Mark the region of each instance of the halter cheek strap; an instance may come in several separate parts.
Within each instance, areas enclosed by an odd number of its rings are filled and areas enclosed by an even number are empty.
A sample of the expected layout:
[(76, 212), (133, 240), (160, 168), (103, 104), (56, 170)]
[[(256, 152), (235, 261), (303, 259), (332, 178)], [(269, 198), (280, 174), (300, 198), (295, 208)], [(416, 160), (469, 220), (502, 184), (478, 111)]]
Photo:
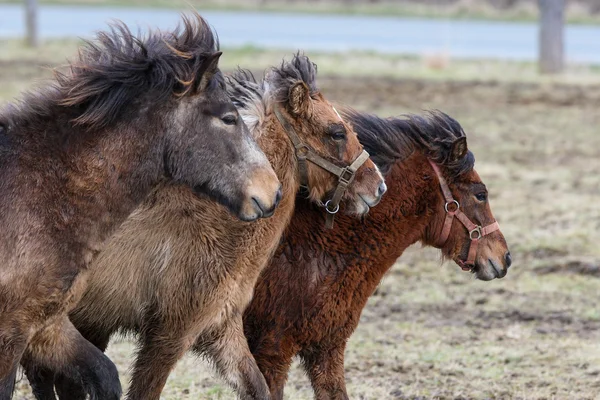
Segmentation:
[[(274, 107), (274, 112), (278, 120), (283, 127), (295, 148), (298, 165), (299, 177), (300, 186), (308, 190), (308, 161), (309, 161), (338, 177), (338, 184), (331, 199), (326, 201), (325, 208), (327, 212), (326, 221), (326, 227), (329, 229), (333, 228), (335, 214), (339, 211), (339, 205), (342, 198), (350, 183), (354, 180), (356, 171), (369, 159), (369, 154), (364, 149), (361, 153), (350, 165), (341, 168), (317, 154), (314, 150), (304, 143), (301, 140), (291, 125), (282, 115), (278, 107)], [(339, 118), (339, 113), (334, 109)]]
[(459, 202), (454, 199), (451, 191), (437, 164), (430, 160), (429, 161), (438, 178), (445, 201), (444, 207), (446, 215), (443, 227), (437, 242), (438, 247), (442, 247), (448, 239), (454, 218), (455, 217), (460, 221), (467, 230), (471, 241), (466, 262), (461, 260), (460, 265), (463, 270), (468, 271), (475, 265), (478, 243), (481, 238), (500, 229), (497, 221), (484, 227), (475, 224), (461, 211)]

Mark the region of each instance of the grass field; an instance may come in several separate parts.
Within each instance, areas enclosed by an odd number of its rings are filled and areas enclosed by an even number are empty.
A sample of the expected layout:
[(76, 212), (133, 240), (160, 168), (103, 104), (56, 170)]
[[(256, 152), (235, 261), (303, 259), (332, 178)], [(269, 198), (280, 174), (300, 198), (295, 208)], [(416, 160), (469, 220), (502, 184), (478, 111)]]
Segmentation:
[[(600, 158), (600, 71), (585, 67), (572, 68), (564, 78), (537, 78), (534, 65), (487, 62), (465, 62), (419, 58), (385, 57), (372, 54), (316, 55), (312, 58), (320, 65), (320, 86), (328, 98), (383, 115), (394, 115), (431, 108), (441, 108), (462, 122), (477, 160), (476, 166), (490, 192), (491, 205), (512, 251), (514, 263), (506, 279), (480, 283), (453, 264), (439, 265), (439, 251), (413, 246), (394, 266), (366, 307), (359, 328), (348, 343), (346, 372), (351, 399), (600, 399)], [(52, 42), (34, 52), (21, 50), (15, 41), (0, 44), (0, 104), (49, 73), (38, 66), (59, 64), (74, 50), (74, 42)], [(164, 399), (228, 399), (234, 396), (203, 361), (187, 356), (171, 375), (164, 393)], [(230, 69), (239, 64), (259, 71), (290, 53), (247, 49), (225, 51), (223, 68)], [(125, 386), (134, 346), (130, 340), (117, 339), (108, 351), (118, 366)], [(297, 365), (293, 369), (286, 389), (287, 399), (311, 399), (312, 393), (308, 382)], [(17, 399), (31, 399), (25, 378), (20, 379)]]

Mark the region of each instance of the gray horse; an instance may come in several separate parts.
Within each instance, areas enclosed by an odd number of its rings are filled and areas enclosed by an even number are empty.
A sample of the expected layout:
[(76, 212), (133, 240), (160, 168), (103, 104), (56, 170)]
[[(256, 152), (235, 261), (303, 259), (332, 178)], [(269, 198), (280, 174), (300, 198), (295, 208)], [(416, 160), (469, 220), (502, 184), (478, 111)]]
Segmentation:
[(23, 359), (79, 378), (93, 398), (118, 399), (121, 393), (116, 367), (99, 350), (84, 339), (68, 320), (67, 313), (78, 301), (86, 286), (86, 270), (107, 239), (157, 184), (164, 181), (187, 184), (198, 195), (206, 195), (224, 205), (240, 219), (248, 221), (272, 215), (281, 197), (281, 185), (267, 159), (251, 136), (227, 94), (224, 80), (218, 68), (218, 43), (209, 27), (198, 14), (183, 20), (183, 26), (170, 33), (151, 32), (144, 38), (134, 37), (125, 25), (117, 23), (107, 32), (100, 32), (95, 42), (86, 44), (67, 74), (56, 73), (56, 80), (50, 87), (24, 95), (20, 102), (8, 105), (0, 114), (0, 336), (0, 400), (9, 399), (13, 390), (17, 365)]

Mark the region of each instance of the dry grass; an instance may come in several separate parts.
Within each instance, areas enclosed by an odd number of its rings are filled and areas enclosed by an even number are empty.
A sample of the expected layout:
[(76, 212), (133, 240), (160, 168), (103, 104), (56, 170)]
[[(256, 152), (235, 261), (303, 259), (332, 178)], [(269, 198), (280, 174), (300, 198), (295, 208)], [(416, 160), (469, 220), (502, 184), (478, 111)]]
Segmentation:
[[(393, 78), (442, 81), (469, 81), (525, 83), (536, 83), (550, 89), (555, 84), (581, 85), (600, 84), (600, 67), (584, 65), (569, 65), (563, 74), (539, 76), (536, 63), (487, 60), (466, 60), (452, 59), (451, 54), (425, 54), (418, 56), (387, 55), (367, 52), (337, 53), (325, 53), (311, 52), (310, 57), (318, 65), (320, 75), (339, 75), (343, 76)], [(46, 41), (37, 49), (26, 48), (20, 40), (0, 40), (0, 99), (8, 99), (23, 90), (37, 86), (51, 76), (50, 67), (66, 64), (67, 60), (75, 57), (77, 46), (82, 42), (72, 39)], [(224, 54), (221, 59), (221, 66), (226, 71), (242, 66), (261, 73), (266, 67), (279, 64), (283, 58), (291, 58), (292, 50), (269, 50), (252, 47), (224, 49)]]
[[(438, 107), (462, 121), (477, 159), (477, 168), (489, 188), (492, 206), (514, 255), (514, 266), (503, 281), (478, 282), (453, 265), (439, 266), (437, 250), (412, 247), (391, 270), (365, 310), (359, 328), (348, 344), (346, 368), (348, 387), (352, 399), (448, 399), (452, 398), (600, 399), (600, 246), (600, 134), (600, 87), (595, 70), (586, 70), (587, 76), (572, 83), (568, 77), (557, 83), (546, 78), (539, 80), (524, 64), (458, 63), (452, 61), (444, 70), (429, 70), (421, 59), (391, 59), (366, 55), (358, 62), (358, 55), (315, 55), (322, 75), (342, 71), (345, 76), (321, 76), (321, 84), (327, 97), (385, 116)], [(163, 399), (228, 399), (234, 396), (205, 363), (187, 356), (170, 376)], [(60, 50), (62, 43), (52, 50), (34, 55), (16, 49), (11, 56), (0, 48), (0, 98), (4, 101), (42, 75), (34, 64), (53, 64), (65, 58)], [(226, 69), (238, 63), (256, 70), (279, 61), (284, 53), (244, 50), (224, 53)], [(119, 368), (125, 385), (134, 348), (129, 340), (116, 340), (108, 352)], [(287, 399), (308, 399), (312, 396), (309, 384), (296, 364), (286, 388)], [(31, 398), (23, 378), (17, 399)]]

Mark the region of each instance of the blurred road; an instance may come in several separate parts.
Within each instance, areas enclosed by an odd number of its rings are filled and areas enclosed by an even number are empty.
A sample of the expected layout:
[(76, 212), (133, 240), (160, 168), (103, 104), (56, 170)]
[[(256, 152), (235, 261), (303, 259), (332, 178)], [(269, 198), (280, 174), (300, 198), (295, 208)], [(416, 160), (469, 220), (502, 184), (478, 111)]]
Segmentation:
[[(217, 29), (223, 47), (250, 45), (267, 48), (296, 49), (328, 51), (358, 50), (408, 54), (427, 54), (444, 52), (453, 57), (466, 58), (494, 58), (524, 60), (535, 60), (537, 56), (537, 25), (533, 23), (518, 23), (477, 21), (410, 19), (379, 17), (236, 12), (201, 11), (202, 15)], [(39, 18), (41, 37), (91, 36), (94, 31), (106, 28), (106, 22), (112, 19), (120, 19), (130, 26), (170, 28), (176, 24), (179, 18), (179, 12), (175, 10), (41, 5)], [(566, 34), (567, 61), (600, 64), (600, 26), (577, 26), (568, 26)], [(0, 37), (18, 37), (24, 35), (24, 13), (22, 5), (0, 5)]]

